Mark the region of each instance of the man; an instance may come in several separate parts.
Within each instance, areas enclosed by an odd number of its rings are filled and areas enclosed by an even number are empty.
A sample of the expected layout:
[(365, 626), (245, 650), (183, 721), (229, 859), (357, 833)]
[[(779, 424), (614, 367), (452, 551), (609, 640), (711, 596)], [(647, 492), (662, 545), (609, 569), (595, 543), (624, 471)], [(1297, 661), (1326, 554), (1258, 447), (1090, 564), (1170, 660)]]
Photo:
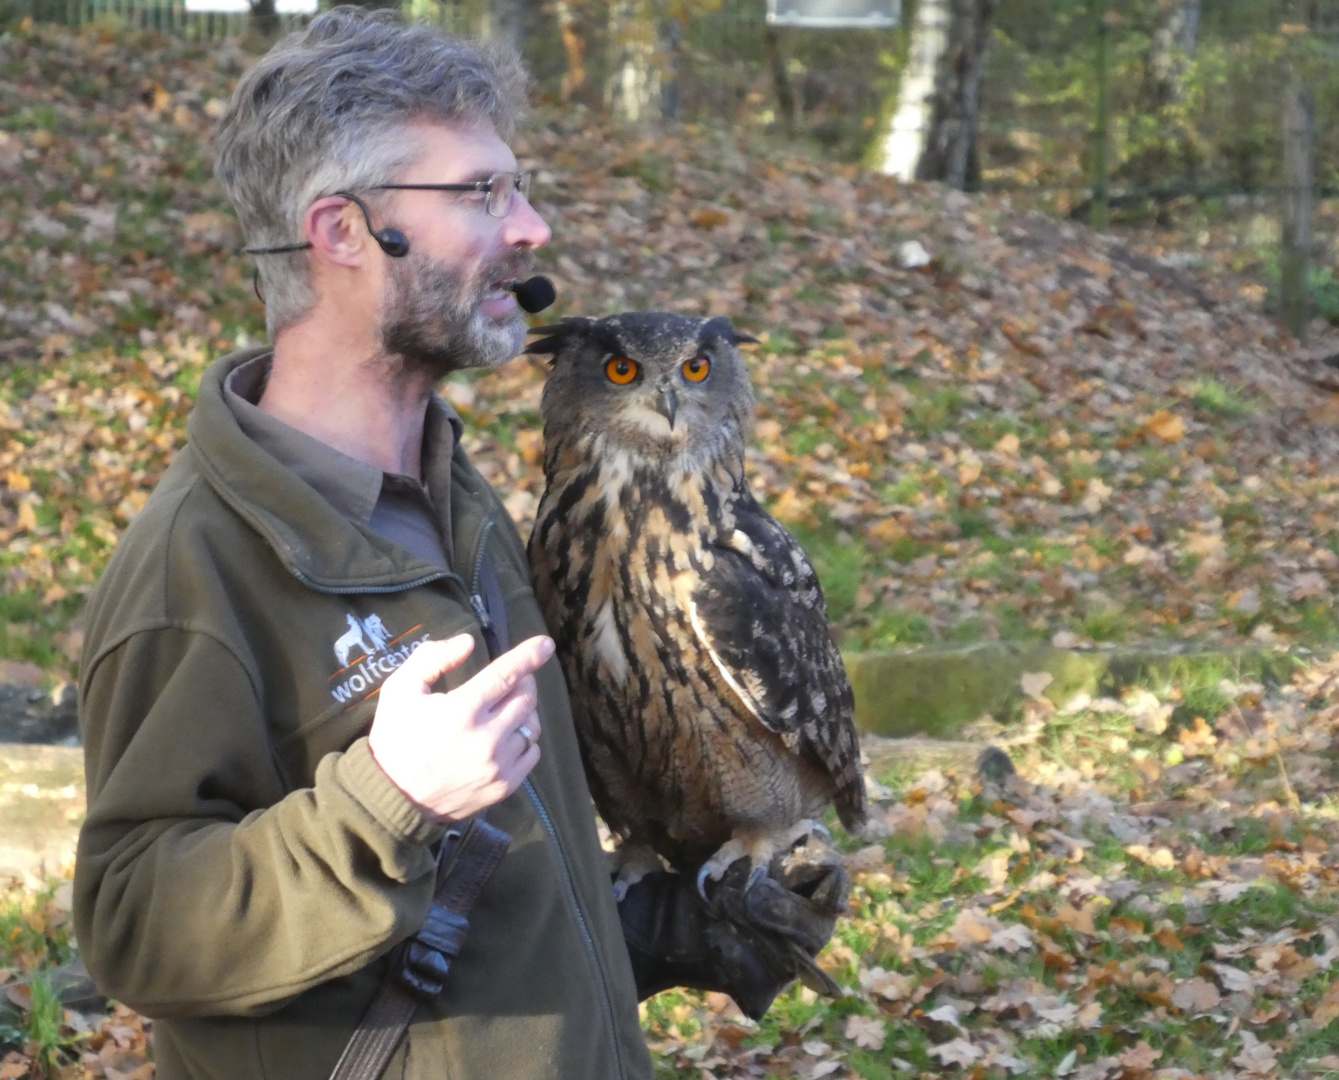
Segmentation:
[[(507, 144), (521, 101), (522, 74), (513, 63), (386, 15), (338, 8), (278, 45), (242, 78), (217, 132), (217, 173), (258, 259), (272, 347), (228, 356), (205, 373), (183, 451), (119, 546), (91, 604), (81, 677), (90, 812), (80, 838), (75, 895), (77, 937), (90, 971), (106, 991), (154, 1018), (159, 1076), (176, 1078), (327, 1078), (404, 941), (419, 930), (432, 903), (438, 848), (448, 825), (483, 810), (512, 842), (480, 897), (442, 993), (419, 1005), (387, 1077), (649, 1077), (636, 997), (676, 983), (727, 989), (757, 1014), (792, 976), (785, 936), (814, 953), (830, 933), (840, 887), (808, 900), (770, 881), (744, 902), (784, 932), (759, 944), (696, 903), (675, 874), (654, 875), (617, 908), (596, 835), (564, 686), (530, 588), (524, 549), (499, 502), (460, 449), (461, 422), (433, 389), (450, 370), (503, 363), (520, 351), (526, 329), (509, 289), (549, 238)], [(483, 630), (504, 621), (517, 645), (490, 662)]]

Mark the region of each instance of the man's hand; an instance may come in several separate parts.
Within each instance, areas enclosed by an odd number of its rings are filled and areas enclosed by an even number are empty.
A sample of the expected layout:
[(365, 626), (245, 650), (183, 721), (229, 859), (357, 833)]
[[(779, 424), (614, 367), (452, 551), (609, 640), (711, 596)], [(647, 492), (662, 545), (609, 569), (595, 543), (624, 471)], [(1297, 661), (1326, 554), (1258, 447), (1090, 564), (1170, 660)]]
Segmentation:
[(808, 987), (833, 997), (842, 991), (813, 960), (830, 938), (838, 915), (845, 913), (850, 881), (837, 853), (807, 846), (799, 851), (777, 856), (769, 873), (748, 887), (749, 866), (745, 860), (734, 864), (713, 889), (709, 903), (700, 900), (692, 873), (652, 872), (631, 886), (618, 908), (639, 994), (643, 998), (673, 986), (728, 992), (746, 1015), (756, 1020), (764, 1016), (773, 999), (798, 976)]
[(500, 802), (517, 789), (540, 759), (536, 684), (533, 676), (553, 654), (555, 646), (549, 637), (530, 638), (503, 654), (467, 682), (447, 693), (433, 693), (432, 687), (441, 675), (458, 667), (471, 654), (475, 641), (467, 634), (448, 639), (425, 642), (384, 682), (368, 741), (374, 757), (392, 781), (425, 812), (443, 820), (460, 820)]

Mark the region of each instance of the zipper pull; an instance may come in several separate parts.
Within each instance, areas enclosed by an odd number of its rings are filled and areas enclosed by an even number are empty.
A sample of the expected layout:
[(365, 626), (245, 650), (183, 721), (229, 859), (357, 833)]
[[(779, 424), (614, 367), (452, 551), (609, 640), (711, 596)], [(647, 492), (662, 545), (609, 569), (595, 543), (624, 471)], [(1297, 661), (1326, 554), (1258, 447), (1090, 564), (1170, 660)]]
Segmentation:
[(481, 628), (486, 631), (491, 631), (493, 628), (493, 621), (487, 609), (487, 606), (482, 596), (476, 593), (470, 596), (470, 601), (479, 620)]

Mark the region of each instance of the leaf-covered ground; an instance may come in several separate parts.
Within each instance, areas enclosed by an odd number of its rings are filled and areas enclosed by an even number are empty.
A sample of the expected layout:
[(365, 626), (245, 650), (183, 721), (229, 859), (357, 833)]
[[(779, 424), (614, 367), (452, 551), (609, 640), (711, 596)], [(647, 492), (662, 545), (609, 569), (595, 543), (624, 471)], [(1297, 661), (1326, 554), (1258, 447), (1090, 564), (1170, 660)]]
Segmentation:
[(1061, 711), (1041, 697), (1028, 704), (1010, 749), (1021, 777), (985, 788), (970, 765), (957, 773), (899, 774), (896, 746), (874, 746), (873, 820), (864, 837), (846, 844), (855, 884), (852, 911), (819, 961), (849, 992), (834, 1002), (800, 988), (781, 998), (761, 1024), (750, 1023), (724, 995), (662, 994), (644, 1007), (648, 1037), (665, 1077), (748, 1077), (1041, 1076), (1091, 1080), (1255, 1080), (1339, 1075), (1339, 712), (1338, 657), (1300, 669), (1289, 685), (1273, 688), (1223, 681), (1213, 690), (1221, 712), (1189, 715), (1179, 688), (1128, 688), (1119, 699), (1077, 700)]
[[(1013, 209), (1007, 200), (906, 185), (740, 143), (732, 132), (678, 127), (647, 137), (574, 113), (539, 113), (518, 144), (523, 160), (541, 170), (536, 200), (557, 234), (540, 264), (559, 284), (558, 314), (649, 307), (727, 315), (765, 341), (751, 359), (761, 409), (751, 463), (754, 483), (813, 553), (848, 648), (994, 637), (1051, 639), (1063, 644), (1168, 638), (1208, 642), (1333, 643), (1339, 566), (1339, 411), (1322, 352), (1297, 351), (1258, 311), (1261, 286), (1187, 273), (1137, 245)], [(722, 997), (666, 993), (646, 1006), (646, 1029), (662, 1073), (679, 1076), (1057, 1076), (1097, 1080), (1198, 1076), (1258, 1080), (1339, 1074), (1339, 908), (1335, 772), (1339, 661), (1303, 665), (1290, 686), (1151, 686), (1057, 710), (1038, 697), (1004, 731), (1023, 780), (983, 791), (969, 766), (916, 776), (894, 766), (906, 752), (873, 743), (874, 825), (848, 848), (856, 895), (823, 962), (851, 994), (833, 1003), (796, 990), (754, 1027)], [(208, 172), (208, 130), (247, 58), (238, 48), (14, 26), (0, 36), (0, 651), (66, 671), (78, 656), (81, 601), (176, 449), (203, 365), (223, 351), (260, 338), (262, 321), (235, 226)], [(144, 1080), (151, 1068), (144, 1023), (123, 1009), (108, 1017), (63, 1009), (44, 984), (18, 981), (69, 958), (69, 929), (59, 894), (0, 904), (0, 985), (11, 1007), (0, 1021), (0, 1080), (47, 1072)], [(539, 365), (524, 362), (448, 385), (472, 432), (470, 448), (524, 524), (540, 495)]]
[[(976, 748), (956, 747), (960, 764), (922, 772), (901, 742), (869, 740), (871, 823), (859, 840), (838, 835), (854, 884), (849, 913), (819, 961), (846, 990), (833, 1001), (798, 987), (782, 996), (759, 1025), (746, 1020), (725, 995), (667, 991), (643, 1005), (644, 1027), (660, 1076), (699, 1080), (753, 1077), (856, 1078), (959, 1076), (973, 1080), (1005, 1080), (1016, 1076), (1103, 1080), (1292, 1080), (1339, 1076), (1339, 666), (1338, 655), (1299, 666), (1288, 684), (1269, 687), (1238, 681), (1125, 687), (1118, 697), (1074, 700), (1061, 710), (1040, 695), (1046, 676), (1023, 676), (1032, 698), (1002, 735), (1020, 775), (983, 784), (972, 764)], [(44, 1056), (52, 1076), (147, 1080), (152, 1051), (144, 1020), (119, 1005), (110, 1013), (61, 1005), (40, 973), (69, 960), (67, 887), (39, 897), (16, 894), (0, 904), (0, 1010), (0, 1078), (38, 1077)]]
[[(560, 286), (556, 314), (647, 307), (726, 314), (766, 342), (752, 360), (761, 409), (751, 464), (754, 483), (814, 554), (848, 648), (898, 646), (938, 640), (1053, 638), (1063, 644), (1168, 638), (1213, 642), (1334, 640), (1339, 560), (1339, 410), (1335, 395), (1298, 377), (1297, 352), (1248, 297), (1216, 275), (1202, 280), (1081, 227), (1010, 209), (1009, 200), (909, 185), (741, 143), (732, 132), (681, 127), (651, 135), (607, 128), (585, 114), (537, 112), (517, 147), (539, 171), (536, 200), (557, 235), (540, 262)], [(177, 447), (202, 365), (222, 351), (260, 338), (262, 322), (234, 223), (209, 173), (209, 130), (247, 56), (237, 47), (14, 26), (0, 38), (0, 340), (0, 534), (1, 652), (61, 668), (77, 652), (79, 603)], [(471, 447), (524, 524), (539, 497), (538, 365), (519, 362), (500, 372), (457, 379), (447, 388), (474, 430)]]

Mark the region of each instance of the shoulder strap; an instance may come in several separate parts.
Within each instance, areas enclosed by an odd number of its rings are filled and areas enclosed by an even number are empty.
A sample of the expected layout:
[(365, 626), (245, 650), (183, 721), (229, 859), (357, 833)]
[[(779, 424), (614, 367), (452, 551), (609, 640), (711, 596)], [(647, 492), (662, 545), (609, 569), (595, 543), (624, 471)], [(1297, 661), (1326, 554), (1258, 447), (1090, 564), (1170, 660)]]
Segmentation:
[(406, 1031), (418, 1003), (440, 994), (452, 960), (460, 952), (468, 927), (468, 915), (483, 888), (508, 850), (511, 837), (485, 821), (481, 813), (449, 829), (442, 843), (433, 904), (421, 930), (397, 950), (388, 973), (331, 1074), (330, 1080), (378, 1080)]

